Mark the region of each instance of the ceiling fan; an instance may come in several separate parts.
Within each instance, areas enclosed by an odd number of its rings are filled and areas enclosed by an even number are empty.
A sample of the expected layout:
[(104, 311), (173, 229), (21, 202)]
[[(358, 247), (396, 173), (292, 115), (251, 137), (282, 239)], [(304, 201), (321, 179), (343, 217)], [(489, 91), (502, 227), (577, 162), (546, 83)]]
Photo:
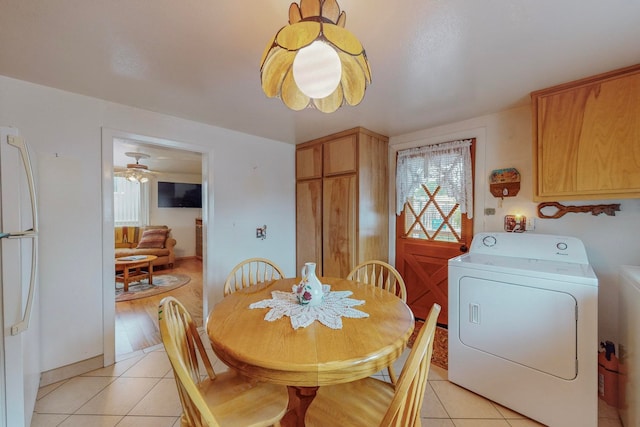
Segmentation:
[(149, 181), (149, 179), (155, 175), (155, 172), (149, 170), (148, 166), (139, 163), (140, 159), (147, 159), (151, 156), (147, 154), (136, 152), (125, 152), (124, 154), (129, 157), (135, 158), (136, 162), (127, 164), (126, 168), (120, 167), (114, 167), (114, 176), (123, 177), (132, 182), (136, 182), (143, 183)]

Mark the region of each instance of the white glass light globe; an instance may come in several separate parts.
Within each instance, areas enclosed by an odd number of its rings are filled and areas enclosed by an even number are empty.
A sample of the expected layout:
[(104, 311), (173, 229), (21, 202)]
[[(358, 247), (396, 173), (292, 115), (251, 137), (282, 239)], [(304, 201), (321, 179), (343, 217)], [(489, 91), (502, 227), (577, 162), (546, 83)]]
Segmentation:
[(303, 93), (311, 98), (320, 99), (324, 98), (333, 93), (340, 82), (342, 71), (340, 59), (336, 51), (325, 42), (316, 40), (308, 46), (304, 47), (297, 53), (293, 63), (293, 76), (296, 84)]

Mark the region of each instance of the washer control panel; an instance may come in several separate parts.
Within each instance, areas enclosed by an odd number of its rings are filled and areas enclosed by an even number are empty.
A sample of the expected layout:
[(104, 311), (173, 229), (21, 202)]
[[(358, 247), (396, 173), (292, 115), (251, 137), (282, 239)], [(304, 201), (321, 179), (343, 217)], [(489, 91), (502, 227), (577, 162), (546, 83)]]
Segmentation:
[(569, 262), (588, 264), (588, 260), (585, 247), (581, 240), (573, 237), (565, 236), (525, 233), (508, 233), (504, 232), (488, 233), (484, 232), (476, 234), (470, 248), (470, 253), (485, 254), (523, 258)]
[(488, 235), (484, 237), (483, 236), (482, 242), (484, 246), (488, 247), (492, 247), (496, 245), (497, 241), (496, 237), (492, 235)]

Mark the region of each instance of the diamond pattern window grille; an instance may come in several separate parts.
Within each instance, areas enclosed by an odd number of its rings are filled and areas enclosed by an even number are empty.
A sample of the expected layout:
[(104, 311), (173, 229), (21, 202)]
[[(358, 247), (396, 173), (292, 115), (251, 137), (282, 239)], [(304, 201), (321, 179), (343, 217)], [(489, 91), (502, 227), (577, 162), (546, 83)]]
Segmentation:
[(434, 183), (429, 183), (428, 185), (422, 184), (421, 186), (404, 206), (405, 228), (404, 237), (433, 241), (462, 242), (462, 219), (458, 203), (446, 194), (446, 190)]

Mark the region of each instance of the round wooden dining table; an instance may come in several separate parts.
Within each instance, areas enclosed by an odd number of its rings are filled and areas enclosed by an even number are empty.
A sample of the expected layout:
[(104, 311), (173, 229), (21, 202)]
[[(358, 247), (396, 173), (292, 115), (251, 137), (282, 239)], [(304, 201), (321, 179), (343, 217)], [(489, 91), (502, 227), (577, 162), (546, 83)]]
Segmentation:
[(352, 307), (368, 314), (366, 318), (354, 318), (342, 317), (342, 329), (332, 329), (316, 320), (307, 327), (294, 329), (288, 316), (272, 321), (264, 320), (269, 308), (249, 308), (250, 304), (272, 298), (272, 291), (291, 292), (292, 286), (299, 282), (300, 278), (280, 279), (243, 289), (228, 295), (212, 309), (207, 318), (206, 329), (214, 352), (221, 361), (244, 375), (263, 381), (287, 386), (289, 393), (289, 408), (281, 422), (282, 426), (304, 426), (304, 416), (309, 405), (315, 396), (318, 387), (357, 380), (374, 374), (385, 368), (401, 355), (414, 328), (414, 317), (408, 306), (400, 299), (391, 293), (373, 286), (343, 279), (320, 277), (321, 283), (331, 285), (331, 291), (352, 291), (351, 299), (363, 300), (364, 304)]

